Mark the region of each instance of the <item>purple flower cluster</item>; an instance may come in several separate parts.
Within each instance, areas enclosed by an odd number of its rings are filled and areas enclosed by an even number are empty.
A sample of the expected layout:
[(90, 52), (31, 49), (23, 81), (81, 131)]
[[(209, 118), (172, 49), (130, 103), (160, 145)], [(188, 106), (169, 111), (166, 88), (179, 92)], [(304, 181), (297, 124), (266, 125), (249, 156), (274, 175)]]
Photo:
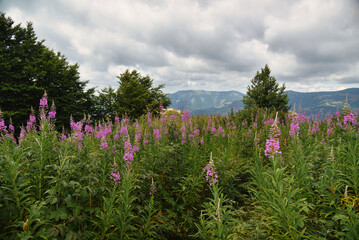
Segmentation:
[(114, 135), (114, 140), (119, 140), (120, 138), (121, 137), (117, 134)]
[(313, 125), (311, 129), (311, 133), (314, 134), (319, 131), (319, 122), (318, 121), (314, 121)]
[(56, 115), (56, 111), (50, 111), (48, 114), (49, 119), (55, 119)]
[(141, 136), (142, 138), (141, 133), (137, 133), (135, 136), (135, 142), (139, 142), (137, 141), (141, 140)]
[(101, 143), (100, 148), (102, 150), (108, 150), (109, 147), (107, 142), (105, 141)]
[(43, 98), (40, 99), (40, 103), (39, 108), (42, 108), (47, 109), (48, 107), (48, 101), (46, 96), (46, 92), (43, 97)]
[(49, 112), (48, 113), (48, 120), (52, 121), (53, 123), (56, 119), (56, 108), (54, 103), (53, 101)]
[(74, 122), (71, 118), (70, 125), (71, 129), (75, 132), (78, 132), (82, 131), (83, 123), (81, 121), (77, 122)]
[(7, 132), (7, 128), (6, 130), (7, 126), (6, 127), (5, 123), (4, 119), (0, 119), (0, 132), (3, 131), (3, 132)]
[(208, 165), (206, 165), (203, 169), (203, 171), (206, 171), (206, 180), (209, 182), (210, 186), (218, 182), (218, 177), (213, 160), (211, 159)]
[(266, 142), (265, 156), (269, 158), (275, 158), (273, 157), (277, 154), (282, 154), (281, 150), (280, 152), (279, 150), (280, 146), (279, 143), (279, 139), (275, 138), (269, 138), (271, 139), (267, 139)]
[(269, 119), (263, 122), (264, 125), (269, 125), (274, 123), (274, 119), (272, 118)]
[(188, 119), (189, 117), (190, 119), (190, 115), (191, 116), (189, 111), (185, 111), (182, 116), (182, 122), (186, 122)]
[(121, 126), (120, 130), (120, 134), (123, 134), (128, 135), (128, 133), (127, 126)]
[(160, 141), (161, 137), (160, 133), (160, 129), (153, 129), (153, 135), (157, 141)]
[(189, 134), (188, 137), (188, 139), (191, 139), (189, 140), (194, 139), (194, 134)]
[(82, 130), (83, 126), (83, 121), (75, 122), (73, 120), (71, 116), (70, 123), (70, 127), (71, 127), (74, 138), (73, 142), (75, 143), (77, 140), (77, 145), (80, 146), (82, 145), (82, 140), (84, 132), (83, 134)]
[(11, 124), (10, 123), (8, 127), (9, 129), (9, 130), (13, 132), (15, 130), (13, 125)]
[(27, 131), (31, 129), (34, 129), (35, 128), (36, 118), (32, 110), (31, 116), (30, 114), (29, 121), (27, 123), (26, 129)]
[(356, 124), (357, 122), (357, 121), (354, 114), (351, 112), (345, 116), (344, 117), (344, 123), (345, 125)]
[[(1, 135), (1, 134), (5, 134), (6, 137), (10, 137), (11, 136), (8, 130), (7, 129), (7, 125), (6, 127), (5, 120), (3, 118), (1, 111), (0, 112), (0, 137)], [(11, 121), (10, 119), (10, 123), (8, 127), (8, 128), (10, 131), (13, 136), (14, 129), (13, 124), (12, 126)], [(16, 143), (16, 141), (14, 137), (13, 138), (13, 142)], [(1, 143), (1, 138), (0, 141)]]
[(20, 140), (25, 138), (26, 134), (26, 131), (23, 127), (20, 132), (20, 137), (19, 135)]
[(91, 134), (95, 132), (95, 131), (91, 125), (86, 124), (85, 127), (85, 132), (89, 134)]
[(212, 134), (215, 134), (217, 130), (215, 129), (217, 128), (213, 127), (211, 128)]
[(296, 119), (295, 117), (290, 125), (290, 129), (289, 133), (291, 137), (297, 136), (299, 132), (300, 129), (299, 124), (299, 120), (298, 122), (297, 118)]
[(126, 141), (124, 146), (125, 152), (124, 156), (123, 158), (125, 163), (127, 164), (131, 164), (133, 162), (134, 158), (134, 153), (139, 151), (139, 147), (138, 146), (134, 146), (132, 147), (131, 143), (127, 141)]
[(120, 175), (120, 174), (117, 170), (116, 174), (115, 172), (111, 172), (111, 174), (110, 179), (111, 179), (116, 183), (121, 183), (120, 178), (121, 180)]
[(335, 126), (333, 127), (328, 127), (327, 130), (327, 135), (329, 136), (334, 134), (334, 131), (333, 130)]

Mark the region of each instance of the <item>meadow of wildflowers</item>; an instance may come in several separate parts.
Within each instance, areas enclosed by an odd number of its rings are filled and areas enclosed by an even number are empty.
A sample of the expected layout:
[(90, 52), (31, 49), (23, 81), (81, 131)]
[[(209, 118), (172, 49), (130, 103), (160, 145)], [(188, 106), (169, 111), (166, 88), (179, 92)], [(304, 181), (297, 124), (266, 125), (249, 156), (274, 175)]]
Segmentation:
[(0, 239), (245, 239), (359, 239), (359, 144), (358, 113), (345, 109), (332, 115), (322, 116), (306, 116), (302, 114), (278, 114), (263, 110), (252, 112), (241, 111), (223, 116), (192, 116), (187, 112), (182, 114), (153, 116), (150, 112), (138, 119), (116, 117), (113, 121), (92, 122), (89, 117), (75, 120), (71, 119), (70, 132), (59, 132), (55, 131), (56, 117), (55, 103), (49, 108), (46, 94), (39, 103), (39, 111), (33, 111), (19, 135), (15, 136), (11, 121), (0, 116)]

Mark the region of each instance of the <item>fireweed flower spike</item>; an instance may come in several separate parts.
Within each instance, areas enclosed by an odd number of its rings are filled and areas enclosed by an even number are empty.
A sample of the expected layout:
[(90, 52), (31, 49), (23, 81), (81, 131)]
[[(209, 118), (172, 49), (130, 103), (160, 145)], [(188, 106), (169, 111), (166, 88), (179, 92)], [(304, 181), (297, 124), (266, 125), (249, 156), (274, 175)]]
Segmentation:
[(208, 165), (203, 168), (203, 171), (206, 171), (206, 180), (209, 182), (210, 186), (211, 186), (217, 182), (218, 182), (218, 177), (215, 167), (212, 157), (212, 151), (210, 155), (210, 160)]
[(114, 163), (110, 177), (110, 179), (111, 179), (116, 183), (121, 183), (120, 178), (121, 180), (120, 175), (120, 174), (118, 170), (118, 166), (116, 162), (116, 160), (114, 157)]
[(295, 116), (292, 120), (292, 123), (290, 125), (290, 129), (289, 133), (292, 138), (295, 137), (297, 137), (300, 129), (299, 124), (298, 118), (296, 117)]
[(129, 140), (125, 142), (125, 146), (124, 147), (125, 153), (123, 158), (125, 163), (129, 165), (130, 164), (133, 162), (134, 158), (134, 153), (139, 151), (139, 150), (138, 146), (136, 146), (132, 147), (131, 143), (129, 141)]
[(33, 130), (35, 130), (36, 119), (34, 111), (32, 107), (31, 108), (31, 113), (29, 119), (29, 121), (27, 123), (26, 130), (28, 131), (32, 129)]
[(45, 91), (43, 96), (40, 100), (40, 103), (39, 108), (42, 109), (42, 108), (47, 109), (48, 107), (48, 103), (46, 91)]
[(278, 134), (278, 129), (277, 122), (278, 112), (270, 130), (270, 139), (267, 139), (266, 142), (265, 156), (269, 158), (274, 158), (274, 155), (281, 154), (283, 153), (279, 151), (280, 146), (279, 143), (279, 139), (277, 138)]
[(45, 91), (43, 96), (40, 100), (39, 108), (40, 110), (40, 119), (42, 120), (46, 119), (45, 112), (48, 108), (48, 103), (46, 91)]
[(7, 133), (7, 129), (6, 129), (7, 127), (5, 123), (5, 121), (2, 114), (1, 109), (0, 112), (0, 134), (3, 133), (7, 134), (5, 133)]
[(119, 171), (115, 172), (111, 172), (111, 174), (110, 179), (111, 179), (116, 183), (121, 183), (120, 178), (121, 180)]
[(56, 119), (55, 120), (56, 116), (56, 108), (53, 100), (52, 103), (49, 113), (48, 111), (48, 119), (51, 120), (55, 121)]
[(274, 158), (274, 155), (278, 154), (282, 154), (283, 153), (279, 151), (280, 146), (279, 145), (279, 139), (271, 138), (269, 139), (267, 139), (266, 142), (265, 156), (267, 156), (269, 158)]

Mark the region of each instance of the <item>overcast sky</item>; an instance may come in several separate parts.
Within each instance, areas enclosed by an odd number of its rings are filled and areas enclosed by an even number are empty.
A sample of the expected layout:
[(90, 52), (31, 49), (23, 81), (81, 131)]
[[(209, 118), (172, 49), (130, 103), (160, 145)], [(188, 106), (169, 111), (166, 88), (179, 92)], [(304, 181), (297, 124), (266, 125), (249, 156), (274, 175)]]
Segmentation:
[(245, 93), (247, 86), (258, 70), (268, 64), (279, 84), (286, 83), (287, 89), (298, 91), (312, 91), (339, 90), (352, 87), (359, 87), (359, 0), (188, 0), (51, 0), (0, 0), (0, 10), (19, 24), (26, 27), (26, 22), (32, 22), (39, 40), (44, 39), (46, 46), (64, 54), (70, 63), (78, 63), (81, 79), (90, 81), (88, 86), (102, 88), (108, 86), (118, 87), (116, 76), (128, 69), (136, 69), (144, 75), (150, 75), (156, 85), (163, 83), (167, 86), (163, 90), (168, 93), (189, 89), (204, 90), (237, 90)]

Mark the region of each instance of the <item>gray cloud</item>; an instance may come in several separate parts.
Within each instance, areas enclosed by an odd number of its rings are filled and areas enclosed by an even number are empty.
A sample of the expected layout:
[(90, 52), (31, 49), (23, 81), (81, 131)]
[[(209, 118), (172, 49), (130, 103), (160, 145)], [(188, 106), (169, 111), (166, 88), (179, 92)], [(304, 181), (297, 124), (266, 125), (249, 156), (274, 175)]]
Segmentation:
[(354, 0), (302, 0), (298, 1), (290, 0), (246, 1), (228, 0), (220, 1), (210, 0), (184, 1), (166, 0), (110, 0), (106, 1), (94, 0), (86, 1), (58, 0), (54, 1), (38, 0), (29, 1), (13, 0), (0, 1), (0, 8), (17, 23), (33, 22), (36, 34), (43, 40), (48, 47), (61, 52), (73, 63), (79, 62), (81, 78), (90, 81), (90, 86), (117, 86), (116, 76), (128, 68), (136, 69), (154, 78), (156, 84), (165, 83), (167, 93), (183, 89), (228, 90), (238, 90), (244, 92), (256, 72), (267, 63), (272, 70), (272, 74), (281, 83), (285, 82), (288, 89), (303, 91), (342, 89), (348, 87), (359, 87), (359, 3)]

